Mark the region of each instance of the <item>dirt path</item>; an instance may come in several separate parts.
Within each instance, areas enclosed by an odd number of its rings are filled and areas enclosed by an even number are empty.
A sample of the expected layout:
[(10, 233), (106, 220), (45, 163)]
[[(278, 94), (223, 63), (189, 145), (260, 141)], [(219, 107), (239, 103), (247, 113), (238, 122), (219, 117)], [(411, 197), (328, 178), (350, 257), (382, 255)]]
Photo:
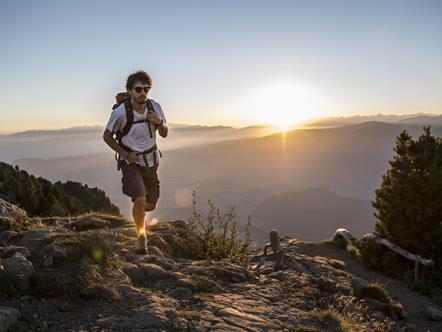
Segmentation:
[(345, 271), (350, 273), (357, 277), (382, 284), (392, 297), (396, 301), (400, 302), (403, 306), (406, 317), (404, 321), (415, 326), (417, 331), (434, 332), (442, 331), (442, 322), (429, 321), (423, 316), (422, 311), (430, 305), (441, 310), (441, 308), (432, 302), (429, 298), (412, 291), (399, 281), (392, 279), (373, 271), (367, 269), (358, 261), (351, 256), (347, 251), (339, 249), (329, 241), (322, 242), (298, 242), (290, 247), (295, 247), (295, 252), (301, 254), (312, 256), (321, 256), (327, 258), (339, 259), (346, 263)]

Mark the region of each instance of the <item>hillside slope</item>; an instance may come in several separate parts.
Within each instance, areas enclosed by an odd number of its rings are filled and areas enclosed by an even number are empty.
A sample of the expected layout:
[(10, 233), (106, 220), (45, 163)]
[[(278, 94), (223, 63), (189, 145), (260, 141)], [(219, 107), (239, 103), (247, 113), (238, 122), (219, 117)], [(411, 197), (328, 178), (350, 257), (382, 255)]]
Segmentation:
[[(392, 311), (393, 305), (355, 297), (355, 276), (362, 276), (354, 270), (358, 263), (335, 249), (331, 243), (308, 243), (287, 237), (282, 245), (297, 264), (297, 268), (273, 272), (271, 260), (258, 268), (255, 263), (261, 259), (259, 251), (249, 264), (239, 265), (227, 260), (194, 260), (187, 254), (192, 251), (188, 225), (182, 221), (162, 223), (149, 236), (148, 255), (136, 255), (131, 252), (135, 237), (133, 225), (125, 220), (98, 214), (74, 220), (55, 218), (29, 221), (12, 225), (11, 230), (1, 232), (0, 237), (6, 246), (0, 248), (0, 263), (3, 267), (0, 273), (0, 329), (19, 331), (49, 330), (54, 331), (82, 330), (93, 331), (152, 331), (163, 330), (186, 331), (322, 331), (408, 331), (411, 326), (422, 332), (430, 327), (433, 332), (442, 327), (441, 322), (430, 322), (415, 315), (424, 307), (409, 308), (405, 297), (413, 296), (424, 304), (430, 304), (404, 288), (392, 294), (394, 301), (402, 302), (407, 316), (401, 320), (399, 312)], [(387, 289), (390, 280), (383, 278)]]

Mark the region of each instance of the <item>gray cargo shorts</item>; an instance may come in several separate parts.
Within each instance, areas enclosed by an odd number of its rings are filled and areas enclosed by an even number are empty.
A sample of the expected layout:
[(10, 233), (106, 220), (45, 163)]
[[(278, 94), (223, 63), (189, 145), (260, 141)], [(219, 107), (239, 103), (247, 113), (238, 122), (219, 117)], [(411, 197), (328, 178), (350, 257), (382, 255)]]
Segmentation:
[(155, 205), (159, 198), (160, 190), (159, 186), (160, 182), (158, 176), (156, 167), (153, 169), (147, 168), (135, 163), (129, 164), (124, 162), (121, 164), (122, 176), (122, 190), (124, 194), (130, 197), (133, 203), (138, 197), (146, 197), (146, 201)]

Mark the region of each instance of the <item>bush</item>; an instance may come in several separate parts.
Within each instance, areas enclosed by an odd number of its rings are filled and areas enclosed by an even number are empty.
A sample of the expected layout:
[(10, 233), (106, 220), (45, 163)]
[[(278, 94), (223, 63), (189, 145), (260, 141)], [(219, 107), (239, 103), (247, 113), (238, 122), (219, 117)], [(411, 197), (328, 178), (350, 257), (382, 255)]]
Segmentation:
[(251, 228), (251, 222), (249, 216), (244, 232), (244, 239), (240, 239), (237, 224), (235, 210), (234, 206), (229, 207), (226, 213), (222, 214), (209, 199), (208, 201), (209, 211), (206, 217), (202, 217), (200, 213), (196, 210), (196, 194), (194, 190), (193, 195), (193, 215), (188, 221), (192, 236), (192, 244), (195, 254), (195, 259), (217, 259), (229, 258), (234, 262), (247, 263), (252, 252), (250, 236)]
[(343, 316), (336, 312), (329, 310), (324, 311), (315, 311), (310, 313), (310, 316), (314, 321), (315, 326), (318, 328), (316, 331), (320, 330), (321, 331), (349, 332), (355, 330), (353, 329), (357, 324), (348, 318)]
[(359, 250), (361, 263), (368, 268), (382, 273), (390, 277), (401, 278), (408, 271), (413, 271), (414, 267), (414, 263), (411, 261), (393, 252), (384, 246), (371, 241), (357, 241), (357, 249)]
[(376, 300), (385, 303), (390, 303), (390, 297), (386, 290), (383, 287), (383, 286), (378, 283), (369, 283), (361, 292), (360, 297), (363, 298), (368, 298)]

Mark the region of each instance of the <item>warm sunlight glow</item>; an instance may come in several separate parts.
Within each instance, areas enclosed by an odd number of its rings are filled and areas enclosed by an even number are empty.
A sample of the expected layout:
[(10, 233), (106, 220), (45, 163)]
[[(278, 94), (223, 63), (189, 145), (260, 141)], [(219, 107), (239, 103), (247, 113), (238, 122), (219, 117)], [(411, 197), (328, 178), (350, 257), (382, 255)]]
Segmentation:
[(252, 117), (254, 122), (271, 124), (281, 131), (286, 131), (291, 129), (296, 125), (301, 123), (309, 119), (317, 117), (325, 112), (327, 103), (324, 98), (313, 91), (306, 86), (292, 82), (286, 82), (282, 83), (265, 83), (267, 86), (257, 90), (247, 97), (242, 107)]
[(188, 188), (180, 188), (176, 190), (175, 195), (175, 200), (178, 206), (181, 207), (188, 207), (192, 205), (192, 190), (191, 190)]
[(158, 219), (156, 218), (152, 218), (150, 221), (146, 220), (145, 225), (145, 229), (148, 230), (152, 228), (158, 224)]

